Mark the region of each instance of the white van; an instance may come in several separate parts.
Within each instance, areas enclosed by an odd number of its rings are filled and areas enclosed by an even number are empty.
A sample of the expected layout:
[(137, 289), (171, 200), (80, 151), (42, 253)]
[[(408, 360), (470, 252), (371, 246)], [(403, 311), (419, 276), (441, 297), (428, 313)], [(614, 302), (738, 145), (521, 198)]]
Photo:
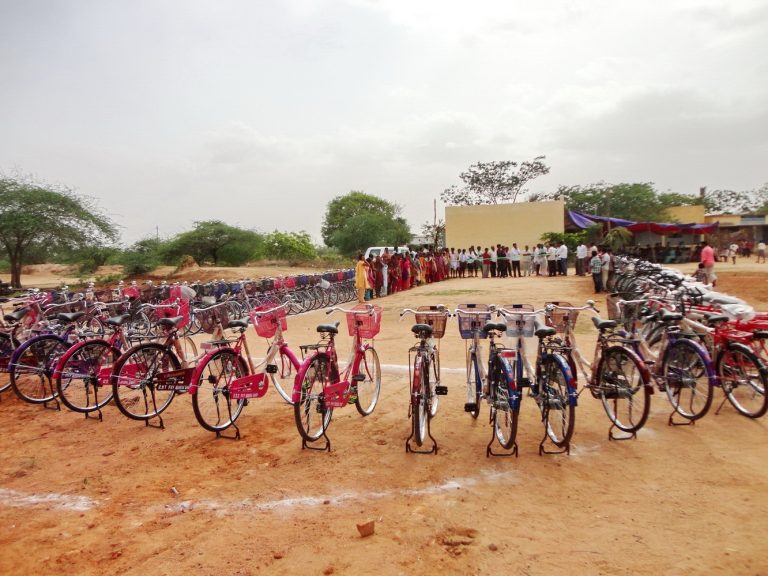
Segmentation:
[[(373, 257), (382, 255), (384, 251), (385, 247), (368, 247), (364, 254), (364, 258), (366, 261), (369, 256)], [(401, 254), (408, 253), (411, 251), (407, 246), (401, 246), (397, 248), (397, 252)], [(389, 250), (390, 256), (393, 252), (393, 247), (389, 246)]]

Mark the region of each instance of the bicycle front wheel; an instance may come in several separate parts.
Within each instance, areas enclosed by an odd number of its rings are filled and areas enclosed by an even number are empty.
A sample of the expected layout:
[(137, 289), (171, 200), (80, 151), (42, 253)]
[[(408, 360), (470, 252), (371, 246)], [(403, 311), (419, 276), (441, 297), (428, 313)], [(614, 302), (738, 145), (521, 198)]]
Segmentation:
[(56, 386), (60, 399), (70, 410), (81, 413), (89, 413), (99, 409), (111, 401), (113, 394), (112, 388), (108, 385), (108, 377), (105, 386), (105, 373), (107, 378), (120, 353), (107, 342), (98, 340), (78, 344), (67, 352), (62, 359), (60, 369), (56, 371)]
[(421, 355), (417, 355), (414, 360), (413, 373), (413, 379), (411, 387), (411, 414), (413, 430), (413, 435), (418, 446), (422, 446), (427, 435), (427, 427), (430, 416), (430, 412), (428, 407), (430, 391), (429, 384), (429, 373)]
[(274, 388), (286, 403), (292, 404), (292, 393), (293, 377), (295, 373), (299, 368), (298, 363), (286, 354), (280, 353), (275, 359), (274, 363), (276, 371), (269, 373), (270, 380)]
[(136, 420), (148, 420), (160, 414), (169, 406), (175, 395), (175, 390), (157, 390), (156, 385), (157, 374), (179, 369), (180, 363), (174, 353), (158, 343), (151, 342), (137, 345), (129, 350), (118, 359), (112, 374), (113, 395), (118, 409), (127, 417)]
[(665, 355), (662, 372), (666, 386), (666, 394), (675, 411), (683, 417), (689, 420), (696, 420), (704, 416), (708, 411), (711, 405), (713, 397), (713, 391), (709, 381), (708, 360), (694, 343), (685, 339), (680, 339), (670, 345)]
[(15, 349), (19, 344), (10, 334), (4, 333), (0, 333), (0, 362), (2, 363), (2, 367), (0, 370), (0, 394), (11, 387), (10, 376), (10, 366), (9, 368), (10, 359)]
[(198, 422), (205, 429), (214, 432), (220, 432), (233, 424), (242, 412), (245, 400), (233, 400), (230, 394), (232, 382), (237, 379), (248, 375), (248, 367), (244, 359), (228, 348), (221, 348), (209, 357), (201, 368), (196, 391), (192, 396), (193, 411)]
[(730, 402), (739, 413), (750, 418), (758, 418), (763, 416), (768, 409), (768, 399), (766, 395), (767, 371), (760, 359), (746, 346), (739, 344), (730, 344), (719, 355), (717, 365), (717, 371), (723, 391)]
[(538, 380), (539, 388), (539, 403), (547, 436), (556, 446), (561, 448), (567, 446), (574, 432), (575, 418), (575, 406), (569, 402), (569, 396), (568, 379), (565, 368), (558, 362), (554, 356), (547, 356), (542, 361)]
[(519, 409), (515, 409), (511, 406), (510, 399), (511, 393), (500, 361), (496, 358), (491, 368), (489, 387), (491, 395), (491, 419), (495, 435), (500, 445), (505, 449), (509, 449), (514, 445), (518, 426)]
[(357, 387), (357, 398), (355, 405), (358, 411), (362, 416), (366, 416), (372, 413), (376, 406), (380, 394), (381, 384), (381, 376), (379, 358), (375, 349), (371, 347), (364, 349), (362, 357), (359, 362), (357, 373), (358, 378), (362, 376), (362, 379), (356, 381)]
[(296, 426), (302, 438), (308, 441), (318, 440), (324, 433), (330, 422), (333, 410), (324, 406), (322, 401), (324, 388), (329, 383), (329, 360), (326, 356), (318, 355), (313, 358), (310, 364), (303, 367), (299, 375), (301, 379), (301, 391), (299, 401), (294, 404), (294, 413)]
[(11, 385), (19, 398), (30, 403), (43, 403), (53, 400), (58, 394), (52, 379), (53, 373), (58, 361), (69, 348), (69, 344), (57, 336), (51, 334), (28, 340), (13, 354), (16, 359), (10, 369), (10, 377)]
[(603, 355), (598, 369), (597, 392), (607, 416), (614, 425), (621, 430), (628, 433), (633, 433), (641, 429), (647, 421), (650, 408), (650, 390), (645, 372), (641, 367), (640, 360), (621, 346), (614, 346), (607, 349)]
[(430, 396), (429, 409), (430, 417), (434, 417), (437, 413), (439, 404), (439, 396), (435, 393), (435, 388), (440, 385), (440, 363), (439, 354), (435, 351), (430, 354)]

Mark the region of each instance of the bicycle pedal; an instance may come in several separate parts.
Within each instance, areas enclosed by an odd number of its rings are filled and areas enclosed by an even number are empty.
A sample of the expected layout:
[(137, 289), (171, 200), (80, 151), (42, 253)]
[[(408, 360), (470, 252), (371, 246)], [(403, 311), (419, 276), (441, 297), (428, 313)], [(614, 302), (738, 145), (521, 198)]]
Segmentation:
[(365, 374), (361, 374), (363, 373), (359, 374), (356, 374), (352, 376), (351, 380), (357, 382), (362, 382), (366, 380)]
[(478, 410), (478, 407), (477, 403), (465, 403), (464, 407), (464, 411), (467, 412), (474, 412)]
[(531, 387), (532, 382), (530, 378), (524, 377), (525, 378), (521, 378), (518, 382), (518, 387), (523, 388), (527, 387)]
[(435, 390), (435, 395), (446, 395), (448, 394), (448, 390), (447, 386), (436, 386), (434, 390)]

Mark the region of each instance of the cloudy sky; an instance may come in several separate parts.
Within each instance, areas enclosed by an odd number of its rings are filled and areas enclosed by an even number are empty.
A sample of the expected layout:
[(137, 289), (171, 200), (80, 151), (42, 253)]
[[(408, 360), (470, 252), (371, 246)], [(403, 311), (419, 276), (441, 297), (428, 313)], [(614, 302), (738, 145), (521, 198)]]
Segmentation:
[(190, 228), (194, 220), (216, 219), (265, 232), (306, 230), (317, 240), (327, 202), (351, 190), (362, 190), (400, 204), (414, 232), (432, 216), (433, 201), (450, 185), (459, 183), (458, 174), (476, 161), (524, 160), (545, 154), (552, 172), (531, 185), (531, 191), (553, 190), (560, 184), (651, 181), (660, 189), (695, 194), (700, 186), (747, 191), (768, 181), (768, 0), (588, 0), (472, 0), (0, 0), (0, 173), (31, 174), (38, 180), (62, 184), (94, 198), (120, 227), (125, 244), (156, 233), (166, 237)]

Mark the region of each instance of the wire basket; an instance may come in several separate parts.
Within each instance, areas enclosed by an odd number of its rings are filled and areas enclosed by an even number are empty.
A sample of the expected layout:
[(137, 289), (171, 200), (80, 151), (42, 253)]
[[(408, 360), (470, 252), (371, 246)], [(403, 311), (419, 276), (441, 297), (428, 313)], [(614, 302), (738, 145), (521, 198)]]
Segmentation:
[(200, 323), (202, 331), (211, 334), (215, 331), (217, 323), (221, 323), (222, 327), (227, 327), (229, 320), (225, 304), (201, 309), (196, 309), (195, 314)]
[(476, 330), (479, 330), (479, 337), (483, 339), (487, 338), (487, 333), (483, 328), (491, 319), (491, 313), (488, 311), (489, 307), (485, 304), (460, 304), (456, 313), (460, 334), (462, 339), (473, 339)]
[[(259, 306), (250, 313), (250, 318), (258, 335), (265, 338), (271, 338), (277, 333), (278, 321), (282, 331), (287, 330), (286, 308), (282, 307), (278, 309), (273, 309), (273, 306)], [(266, 310), (272, 310), (271, 312), (264, 314), (260, 312)]]
[(435, 338), (441, 338), (444, 336), (449, 315), (447, 311), (438, 309), (436, 306), (421, 306), (417, 308), (417, 312), (415, 315), (415, 320), (417, 324), (425, 324), (432, 327), (432, 336)]
[[(507, 327), (506, 334), (509, 337), (532, 337), (534, 333), (534, 315), (530, 314), (526, 315), (522, 314), (509, 314), (505, 313), (504, 316)], [(507, 310), (519, 310), (522, 312), (532, 312), (535, 308), (529, 304), (510, 304), (502, 307)]]
[[(573, 327), (578, 319), (579, 311), (577, 310), (563, 310), (555, 308), (550, 314), (546, 315), (546, 325), (556, 329), (558, 333), (564, 333), (569, 323)], [(545, 302), (545, 306), (550, 304), (563, 307), (571, 307), (572, 304), (562, 301)]]
[(359, 304), (346, 313), (349, 335), (352, 336), (359, 333), (360, 338), (372, 339), (380, 332), (381, 316), (382, 310), (380, 306), (373, 306), (373, 310), (371, 314), (366, 304)]

